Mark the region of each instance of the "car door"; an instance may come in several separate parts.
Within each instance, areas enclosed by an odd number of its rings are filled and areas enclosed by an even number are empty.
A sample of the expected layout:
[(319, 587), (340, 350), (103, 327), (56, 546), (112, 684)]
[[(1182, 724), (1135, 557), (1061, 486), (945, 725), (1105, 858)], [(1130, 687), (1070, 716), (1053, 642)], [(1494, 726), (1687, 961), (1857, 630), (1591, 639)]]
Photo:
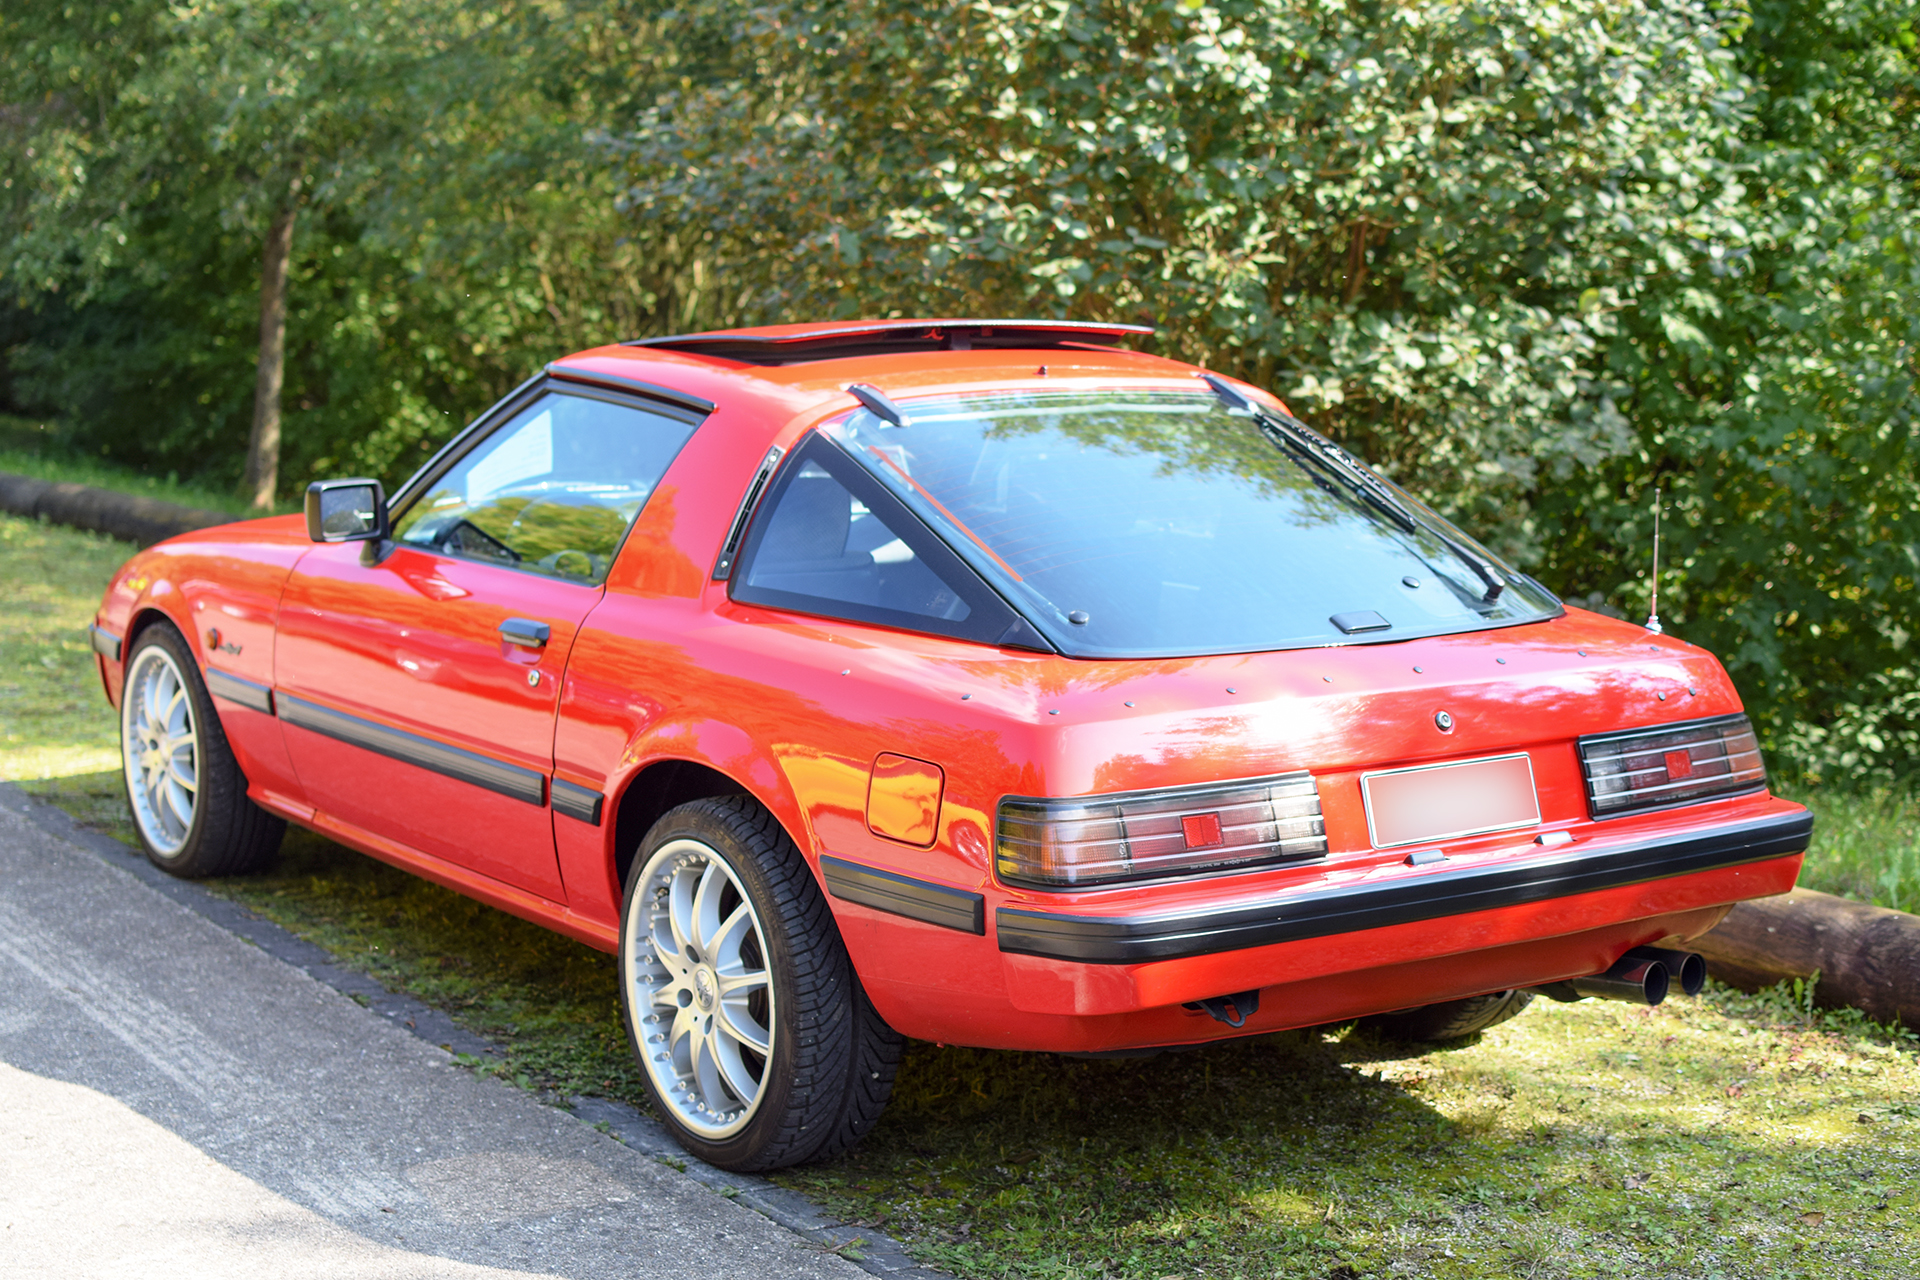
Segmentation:
[(551, 381), (510, 403), (461, 451), (397, 496), (391, 543), (318, 545), (300, 561), (283, 594), (275, 668), (276, 696), (290, 755), (310, 801), (320, 813), (374, 836), (559, 902), (564, 899), (547, 806), (556, 704), (569, 651), (580, 622), (599, 600), (608, 566), (653, 488), (698, 423), (692, 410)]

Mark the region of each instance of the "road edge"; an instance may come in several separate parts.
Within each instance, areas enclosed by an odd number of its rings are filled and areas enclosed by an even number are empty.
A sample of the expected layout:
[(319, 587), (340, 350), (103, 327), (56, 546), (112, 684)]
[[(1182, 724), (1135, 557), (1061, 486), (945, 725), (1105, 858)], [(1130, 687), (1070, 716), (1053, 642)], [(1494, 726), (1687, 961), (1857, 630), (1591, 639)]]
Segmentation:
[[(393, 992), (371, 977), (340, 964), (331, 953), (236, 902), (221, 897), (199, 885), (168, 876), (138, 852), (109, 836), (82, 826), (61, 809), (25, 791), (12, 781), (0, 781), (0, 804), (60, 840), (91, 853), (212, 924), (343, 995), (418, 1038), (451, 1053), (476, 1057), (504, 1057), (502, 1047), (457, 1025), (447, 1013), (410, 996)], [(898, 1280), (953, 1280), (950, 1275), (915, 1262), (899, 1242), (881, 1232), (840, 1222), (803, 1195), (758, 1176), (733, 1173), (703, 1163), (678, 1146), (658, 1120), (621, 1101), (580, 1096), (563, 1098), (535, 1091), (532, 1096), (613, 1140), (657, 1160), (719, 1195), (750, 1208), (786, 1230), (847, 1259), (869, 1273)]]

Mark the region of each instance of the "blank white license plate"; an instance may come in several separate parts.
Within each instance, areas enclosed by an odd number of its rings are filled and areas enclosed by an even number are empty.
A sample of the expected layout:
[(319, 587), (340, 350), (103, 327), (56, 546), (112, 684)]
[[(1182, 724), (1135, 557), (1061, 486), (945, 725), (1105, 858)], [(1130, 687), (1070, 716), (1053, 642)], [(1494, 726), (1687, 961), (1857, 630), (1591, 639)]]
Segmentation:
[(1513, 829), (1538, 824), (1540, 817), (1529, 755), (1520, 753), (1499, 757), (1365, 774), (1361, 781), (1371, 840), (1375, 848), (1388, 848)]

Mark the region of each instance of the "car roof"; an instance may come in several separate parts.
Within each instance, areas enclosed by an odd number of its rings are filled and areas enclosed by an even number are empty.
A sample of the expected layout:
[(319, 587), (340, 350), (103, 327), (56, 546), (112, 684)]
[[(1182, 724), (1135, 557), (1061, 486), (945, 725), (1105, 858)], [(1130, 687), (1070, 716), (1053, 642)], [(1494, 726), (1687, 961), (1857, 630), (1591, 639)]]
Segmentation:
[(1154, 330), (1140, 325), (1052, 320), (943, 318), (865, 320), (740, 328), (635, 340), (622, 345), (707, 355), (755, 365), (782, 365), (857, 356), (926, 351), (967, 351), (975, 349), (1036, 350), (1069, 347), (1110, 347), (1128, 338), (1149, 338)]
[(719, 405), (750, 411), (772, 423), (841, 402), (854, 403), (844, 388), (855, 382), (869, 382), (890, 394), (1048, 386), (1073, 377), (1125, 383), (1184, 383), (1198, 373), (1195, 366), (1115, 345), (1151, 335), (1147, 327), (1034, 320), (916, 319), (861, 321), (724, 330), (608, 345), (575, 353), (548, 366), (548, 373), (564, 379), (605, 383), (708, 411)]

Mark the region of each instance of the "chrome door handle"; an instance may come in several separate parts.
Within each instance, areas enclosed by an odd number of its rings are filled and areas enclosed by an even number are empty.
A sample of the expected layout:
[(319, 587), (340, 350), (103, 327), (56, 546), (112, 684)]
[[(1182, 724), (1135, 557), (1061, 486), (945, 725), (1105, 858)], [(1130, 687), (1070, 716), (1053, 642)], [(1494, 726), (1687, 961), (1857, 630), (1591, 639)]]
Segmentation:
[(550, 638), (551, 629), (548, 624), (527, 619), (510, 617), (502, 621), (497, 628), (502, 639), (510, 644), (531, 649), (543, 648)]

